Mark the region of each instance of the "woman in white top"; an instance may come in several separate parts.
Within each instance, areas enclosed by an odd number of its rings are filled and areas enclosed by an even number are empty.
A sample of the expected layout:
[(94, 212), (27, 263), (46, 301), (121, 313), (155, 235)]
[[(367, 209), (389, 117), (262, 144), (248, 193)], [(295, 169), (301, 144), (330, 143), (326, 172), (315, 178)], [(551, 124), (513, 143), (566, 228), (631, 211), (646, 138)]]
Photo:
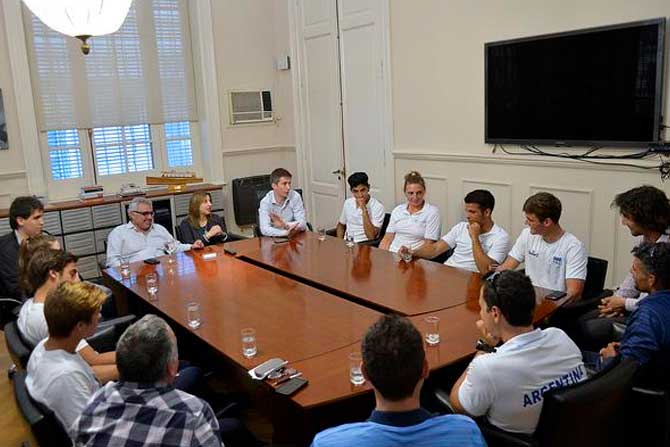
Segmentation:
[(424, 178), (416, 171), (412, 171), (405, 176), (404, 191), (407, 202), (398, 206), (392, 211), (388, 227), (379, 247), (396, 253), (401, 246), (406, 246), (413, 250), (418, 249), (427, 239), (433, 242), (439, 239), (440, 231), (440, 216), (438, 208), (425, 201), (426, 188)]

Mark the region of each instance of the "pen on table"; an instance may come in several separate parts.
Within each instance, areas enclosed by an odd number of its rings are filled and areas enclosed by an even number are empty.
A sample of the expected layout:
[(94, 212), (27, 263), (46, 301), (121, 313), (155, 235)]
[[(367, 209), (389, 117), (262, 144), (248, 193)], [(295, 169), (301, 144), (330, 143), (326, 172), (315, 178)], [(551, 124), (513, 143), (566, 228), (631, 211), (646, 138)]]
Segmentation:
[(302, 376), (302, 374), (303, 373), (299, 372), (292, 375), (288, 376), (282, 378), (276, 382), (275, 381), (275, 385), (278, 385), (287, 381), (291, 379), (296, 378)]

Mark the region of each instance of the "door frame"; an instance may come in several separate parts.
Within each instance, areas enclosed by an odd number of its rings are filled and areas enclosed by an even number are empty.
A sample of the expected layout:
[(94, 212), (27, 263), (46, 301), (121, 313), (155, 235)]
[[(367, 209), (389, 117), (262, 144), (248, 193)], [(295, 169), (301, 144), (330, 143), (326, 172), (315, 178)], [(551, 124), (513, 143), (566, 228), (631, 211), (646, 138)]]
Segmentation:
[[(299, 0), (287, 0), (289, 13), (290, 52), (292, 63), (291, 75), (292, 81), (294, 118), (295, 152), (299, 183), (302, 187), (305, 195), (312, 197), (307, 172), (307, 156), (305, 144), (306, 126), (304, 96), (302, 86), (304, 75), (304, 64), (301, 58), (300, 43), (303, 36), (299, 21)], [(382, 121), (383, 125), (385, 177), (381, 182), (386, 190), (383, 202), (386, 208), (390, 210), (395, 206), (395, 166), (393, 153), (394, 145), (391, 66), (390, 29), (390, 0), (379, 0), (381, 44), (383, 58), (381, 70), (384, 84), (383, 113)], [(313, 210), (311, 206), (307, 211), (309, 220), (314, 221)], [(343, 158), (346, 169), (347, 162), (343, 148)], [(341, 57), (338, 69), (341, 76)], [(348, 188), (344, 195), (348, 196)]]

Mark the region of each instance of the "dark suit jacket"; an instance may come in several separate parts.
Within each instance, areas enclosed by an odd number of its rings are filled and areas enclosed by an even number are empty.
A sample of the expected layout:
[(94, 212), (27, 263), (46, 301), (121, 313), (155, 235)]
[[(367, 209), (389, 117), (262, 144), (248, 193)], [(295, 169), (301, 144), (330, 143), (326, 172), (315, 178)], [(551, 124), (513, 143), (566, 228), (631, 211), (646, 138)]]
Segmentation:
[(0, 297), (7, 297), (20, 299), (22, 294), (18, 284), (18, 264), (19, 246), (14, 230), (0, 237)]
[[(197, 240), (201, 240), (206, 245), (210, 245), (225, 242), (226, 236), (222, 235), (218, 235), (206, 241), (202, 233), (191, 225), (188, 218), (184, 218), (179, 226), (179, 230), (181, 238), (180, 242), (192, 244)], [(227, 231), (223, 218), (217, 214), (211, 214), (209, 219), (205, 227), (205, 232), (210, 230), (214, 225), (219, 225), (222, 229), (225, 234)]]

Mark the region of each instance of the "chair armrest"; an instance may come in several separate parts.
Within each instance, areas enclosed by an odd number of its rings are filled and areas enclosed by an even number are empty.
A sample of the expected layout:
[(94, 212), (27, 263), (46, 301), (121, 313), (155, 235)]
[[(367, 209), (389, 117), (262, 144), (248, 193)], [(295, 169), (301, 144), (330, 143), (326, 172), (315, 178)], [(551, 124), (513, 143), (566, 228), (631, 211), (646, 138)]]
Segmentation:
[(326, 235), (335, 237), (337, 236), (336, 229), (337, 228), (332, 228), (327, 230), (326, 231)]
[(109, 352), (115, 350), (116, 340), (114, 327), (110, 326), (97, 331), (94, 335), (86, 339), (89, 344), (95, 351), (102, 352)]
[(456, 412), (452, 406), (450, 400), (449, 392), (441, 388), (434, 388), (434, 394), (435, 402), (441, 407), (440, 409), (441, 413), (448, 414), (455, 414)]
[(508, 432), (497, 427), (488, 422), (484, 417), (480, 417), (476, 421), (488, 445), (493, 446), (518, 447), (537, 447), (538, 443), (531, 435)]
[(44, 416), (38, 407), (33, 402), (28, 393), (25, 382), (27, 374), (25, 371), (17, 371), (13, 378), (15, 399), (20, 410), (27, 423), (32, 427), (43, 420)]

